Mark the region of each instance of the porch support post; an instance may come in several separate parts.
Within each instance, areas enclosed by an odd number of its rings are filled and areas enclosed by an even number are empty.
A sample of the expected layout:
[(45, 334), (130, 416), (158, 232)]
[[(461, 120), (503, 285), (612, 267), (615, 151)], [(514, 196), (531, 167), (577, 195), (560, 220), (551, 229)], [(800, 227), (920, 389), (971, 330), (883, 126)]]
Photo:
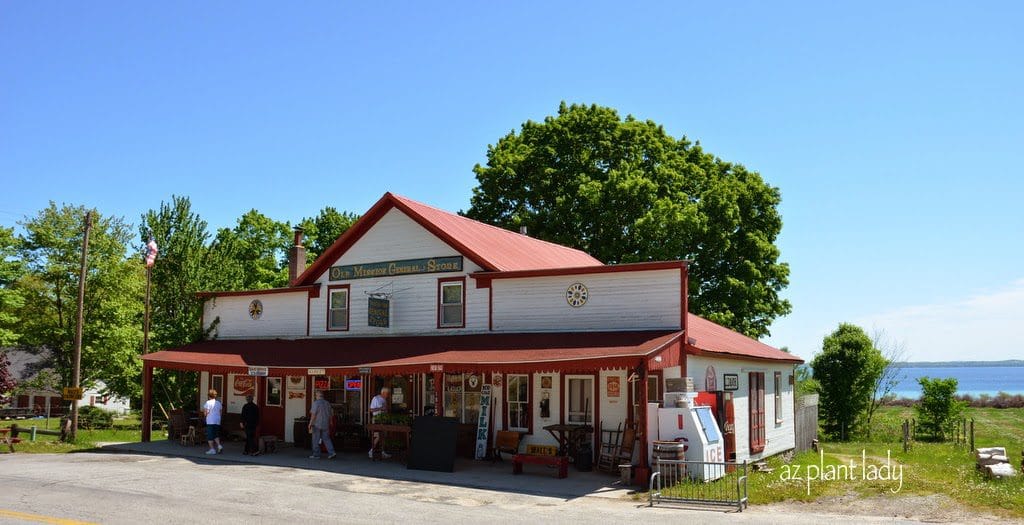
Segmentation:
[(638, 368), (638, 395), (640, 407), (637, 434), (639, 441), (640, 448), (639, 453), (639, 463), (636, 469), (635, 478), (634, 482), (638, 484), (642, 487), (646, 487), (651, 473), (649, 465), (648, 450), (648, 445), (649, 435), (647, 437), (648, 419), (651, 415), (648, 412), (648, 397), (647, 388), (648, 374), (646, 361), (642, 361)]
[(435, 371), (433, 374), (433, 378), (435, 397), (435, 417), (439, 417), (443, 416), (443, 372)]
[(142, 411), (142, 423), (141, 442), (151, 442), (152, 416), (152, 391), (153, 369), (152, 365), (145, 363), (143, 370), (143, 388)]

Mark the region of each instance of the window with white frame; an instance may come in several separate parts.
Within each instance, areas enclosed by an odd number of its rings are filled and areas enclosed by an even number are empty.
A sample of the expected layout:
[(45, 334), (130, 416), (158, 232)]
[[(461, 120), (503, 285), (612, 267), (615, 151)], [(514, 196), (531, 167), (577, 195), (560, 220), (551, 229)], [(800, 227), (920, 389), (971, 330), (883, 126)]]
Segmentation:
[(444, 400), (444, 416), (457, 418), (460, 423), (471, 424), (477, 424), (481, 407), (481, 395), (483, 379), (480, 374), (472, 373), (445, 373), (444, 378), (445, 383)]
[(329, 297), (328, 330), (348, 330), (349, 326), (349, 288), (342, 288), (330, 290)]
[(441, 282), (440, 286), (439, 327), (460, 327), (464, 326), (464, 281), (460, 280), (457, 281)]
[(507, 386), (508, 430), (527, 432), (529, 431), (529, 391), (530, 387), (528, 375), (516, 375), (507, 375)]

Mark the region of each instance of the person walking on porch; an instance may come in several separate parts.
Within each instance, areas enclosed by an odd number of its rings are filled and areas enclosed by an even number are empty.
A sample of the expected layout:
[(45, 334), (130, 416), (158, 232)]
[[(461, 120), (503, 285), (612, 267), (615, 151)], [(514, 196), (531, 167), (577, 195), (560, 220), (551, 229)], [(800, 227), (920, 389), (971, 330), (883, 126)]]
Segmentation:
[(333, 444), (330, 434), (330, 424), (332, 416), (332, 409), (330, 404), (324, 397), (323, 391), (316, 391), (316, 400), (312, 405), (310, 413), (309, 430), (311, 436), (313, 451), (309, 459), (319, 459), (321, 451), (319, 443), (322, 441), (327, 450), (329, 460), (337, 456)]
[(242, 408), (240, 425), (245, 430), (246, 440), (244, 455), (250, 454), (255, 456), (260, 454), (256, 444), (256, 432), (259, 422), (259, 408), (254, 402), (254, 396), (251, 394), (246, 396), (247, 403)]
[[(382, 416), (386, 413), (387, 405), (387, 399), (391, 393), (389, 387), (383, 387), (378, 395), (371, 400), (369, 409), (371, 416), (372, 423), (379, 423)], [(382, 457), (386, 459), (391, 457), (384, 449), (384, 442), (381, 432), (374, 432), (371, 448), (369, 452), (369, 458), (373, 459), (375, 450), (380, 442), (381, 453)]]
[(223, 448), (221, 444), (219, 434), (220, 434), (221, 418), (223, 410), (223, 406), (217, 398), (218, 392), (214, 388), (208, 391), (208, 400), (204, 405), (204, 411), (206, 426), (206, 432), (209, 446), (208, 455), (219, 454), (223, 452)]

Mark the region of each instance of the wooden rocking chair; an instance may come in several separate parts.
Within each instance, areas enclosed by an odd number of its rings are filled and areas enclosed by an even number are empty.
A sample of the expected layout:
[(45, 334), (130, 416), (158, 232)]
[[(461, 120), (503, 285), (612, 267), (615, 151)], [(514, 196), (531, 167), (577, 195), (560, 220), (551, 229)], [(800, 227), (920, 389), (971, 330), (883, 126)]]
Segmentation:
[(601, 434), (601, 441), (599, 447), (599, 456), (597, 464), (598, 470), (611, 473), (618, 473), (617, 455), (621, 442), (622, 432), (622, 422), (614, 429), (604, 429), (602, 423)]
[(631, 425), (623, 431), (622, 440), (615, 458), (616, 469), (619, 464), (631, 464), (633, 459), (634, 450), (636, 445), (636, 431)]

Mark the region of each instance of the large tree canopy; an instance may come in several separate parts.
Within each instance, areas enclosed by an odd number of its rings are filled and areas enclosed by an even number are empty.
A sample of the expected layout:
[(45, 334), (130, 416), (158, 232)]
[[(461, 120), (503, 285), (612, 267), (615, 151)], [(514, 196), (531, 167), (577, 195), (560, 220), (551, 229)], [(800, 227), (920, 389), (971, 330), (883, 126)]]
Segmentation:
[(339, 212), (336, 208), (328, 206), (321, 209), (316, 217), (305, 218), (300, 222), (305, 234), (304, 244), (307, 249), (307, 255), (310, 262), (325, 251), (329, 247), (359, 219), (359, 215), (349, 212)]
[(778, 294), (788, 283), (789, 266), (779, 261), (779, 250), (774, 244), (783, 224), (778, 210), (780, 190), (765, 183), (757, 173), (704, 152), (699, 144), (671, 137), (660, 125), (628, 116), (624, 119), (608, 107), (561, 104), (557, 115), (540, 122), (526, 121), (518, 133), (513, 131), (488, 148), (486, 166), (474, 166), (478, 183), (466, 216), (513, 230), (526, 226), (532, 236), (584, 250), (606, 263), (619, 263), (655, 260), (690, 259), (690, 311), (753, 337), (768, 335), (770, 322), (792, 309)]
[[(141, 367), (137, 357), (142, 338), (141, 321), (142, 314), (143, 274), (141, 262), (136, 258), (127, 259), (127, 249), (131, 235), (129, 226), (120, 218), (103, 216), (94, 212), (89, 244), (81, 362), (82, 382), (87, 385), (101, 378), (112, 393), (125, 396), (137, 396), (140, 389), (138, 379)], [(28, 272), (15, 284), (25, 301), (20, 313), (22, 331), (19, 344), (28, 349), (48, 349), (52, 358), (51, 364), (66, 384), (70, 384), (77, 310), (77, 297), (84, 218), (87, 211), (83, 206), (57, 206), (51, 202), (48, 207), (21, 223), (25, 232), (19, 252)]]
[(12, 346), (17, 343), (21, 329), (18, 314), (18, 310), (23, 307), (24, 301), (18, 290), (13, 287), (14, 283), (24, 274), (24, 266), (21, 260), (17, 258), (20, 241), (13, 233), (13, 228), (0, 227), (0, 348)]

